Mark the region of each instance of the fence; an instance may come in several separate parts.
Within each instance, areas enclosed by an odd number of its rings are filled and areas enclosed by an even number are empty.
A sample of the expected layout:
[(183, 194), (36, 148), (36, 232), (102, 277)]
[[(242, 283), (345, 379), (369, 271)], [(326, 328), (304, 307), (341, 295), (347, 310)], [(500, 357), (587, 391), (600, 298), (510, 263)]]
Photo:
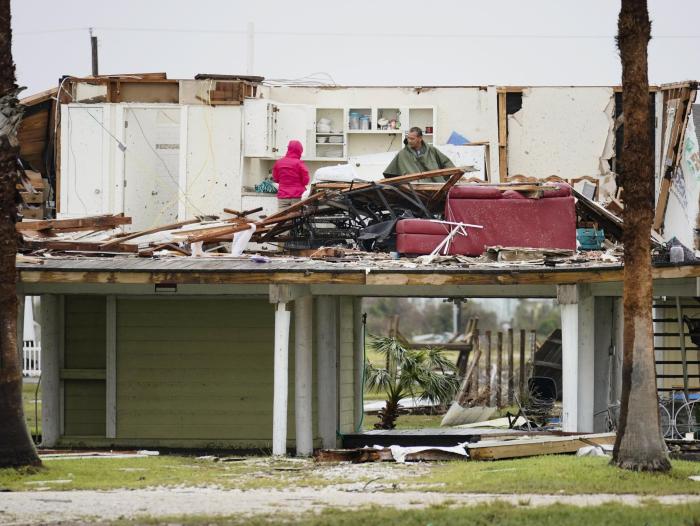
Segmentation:
[(39, 376), (41, 373), (41, 357), (40, 346), (35, 344), (34, 340), (25, 340), (23, 343), (23, 355), (22, 372), (23, 376)]

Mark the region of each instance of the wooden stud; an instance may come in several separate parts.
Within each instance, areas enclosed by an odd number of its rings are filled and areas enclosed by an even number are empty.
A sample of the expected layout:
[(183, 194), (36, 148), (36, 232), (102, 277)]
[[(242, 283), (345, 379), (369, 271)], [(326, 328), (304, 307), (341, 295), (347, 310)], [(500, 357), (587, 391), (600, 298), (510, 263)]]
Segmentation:
[(507, 127), (506, 92), (498, 92), (498, 124), (499, 146), (499, 167), (498, 182), (505, 182), (508, 174), (507, 165)]
[(508, 404), (511, 405), (514, 403), (514, 332), (512, 328), (508, 328), (508, 380), (507, 378), (508, 385)]
[(503, 334), (500, 330), (497, 334), (497, 359), (496, 382), (496, 403), (498, 408), (503, 407), (502, 403), (503, 399), (503, 383), (502, 379), (503, 363)]
[(526, 393), (527, 389), (526, 378), (526, 360), (525, 356), (526, 332), (524, 329), (520, 329), (519, 350), (519, 390), (520, 400), (524, 400)]
[(492, 341), (492, 334), (490, 330), (486, 330), (485, 333), (486, 344), (485, 347), (485, 365), (484, 369), (486, 372), (487, 377), (486, 392), (486, 397), (490, 404), (491, 397), (492, 393), (491, 379), (492, 361), (491, 353)]

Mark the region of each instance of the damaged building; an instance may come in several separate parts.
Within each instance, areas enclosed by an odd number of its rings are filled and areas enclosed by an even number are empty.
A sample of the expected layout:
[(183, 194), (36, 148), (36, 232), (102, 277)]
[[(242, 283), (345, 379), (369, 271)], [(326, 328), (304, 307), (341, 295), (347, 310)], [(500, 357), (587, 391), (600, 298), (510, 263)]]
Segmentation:
[[(619, 394), (622, 318), (621, 214), (625, 200), (614, 175), (625, 122), (619, 87), (355, 87), (278, 85), (257, 77), (201, 75), (189, 80), (172, 80), (161, 74), (63, 78), (57, 88), (24, 100), (26, 114), (20, 134), (23, 181), (20, 231), (26, 241), (17, 265), (21, 297), (40, 296), (44, 445), (264, 448), (309, 454), (314, 447), (335, 448), (361, 420), (364, 352), (361, 299), (374, 296), (466, 298), (557, 298), (562, 316), (562, 430), (594, 433), (605, 428), (600, 414)], [(653, 271), (658, 389), (698, 388), (698, 374), (688, 374), (688, 350), (696, 351), (691, 326), (698, 310), (700, 266), (696, 266), (700, 157), (695, 120), (695, 82), (653, 87), (650, 91), (656, 159), (655, 267)], [(443, 148), (458, 168), (388, 180), (381, 173), (411, 126), (421, 127), (426, 141)], [(292, 138), (301, 141), (313, 182), (306, 198), (288, 210), (278, 211), (276, 194), (263, 191), (272, 167)], [(578, 228), (604, 235), (584, 251)], [(669, 260), (670, 245), (687, 247), (679, 259)]]

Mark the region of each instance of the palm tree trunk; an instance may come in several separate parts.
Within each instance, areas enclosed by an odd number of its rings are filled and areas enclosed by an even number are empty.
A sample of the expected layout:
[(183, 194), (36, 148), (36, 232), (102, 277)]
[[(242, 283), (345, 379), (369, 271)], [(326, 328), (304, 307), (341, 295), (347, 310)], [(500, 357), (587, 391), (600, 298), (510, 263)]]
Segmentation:
[(380, 420), (374, 427), (376, 429), (382, 429), (387, 430), (395, 428), (395, 423), (399, 415), (399, 405), (398, 400), (388, 399), (390, 400), (386, 400), (385, 407), (379, 411), (378, 416)]
[(618, 433), (611, 462), (622, 468), (640, 471), (664, 471), (671, 468), (659, 427), (652, 326), (652, 291), (650, 242), (654, 197), (653, 160), (649, 112), (649, 93), (647, 69), (647, 46), (650, 39), (651, 29), (646, 0), (621, 0), (617, 40), (621, 58), (624, 120), (624, 138), (620, 172), (625, 199), (624, 220), (624, 309), (622, 389), (621, 410)]
[(17, 234), (15, 230), (16, 214), (15, 198), (16, 194), (18, 143), (16, 130), (23, 114), (17, 100), (17, 87), (15, 83), (15, 73), (11, 50), (10, 0), (0, 0), (0, 423), (0, 467), (38, 465), (40, 461), (28, 432), (24, 417), (22, 403), (22, 376), (16, 337), (17, 333), (17, 308), (15, 259), (17, 251)]

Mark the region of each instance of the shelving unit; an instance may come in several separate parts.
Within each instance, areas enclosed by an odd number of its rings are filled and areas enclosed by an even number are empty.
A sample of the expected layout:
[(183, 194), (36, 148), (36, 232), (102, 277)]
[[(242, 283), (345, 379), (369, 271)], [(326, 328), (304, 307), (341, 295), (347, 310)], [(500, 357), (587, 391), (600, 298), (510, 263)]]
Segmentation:
[[(322, 161), (344, 161), (347, 157), (347, 137), (345, 132), (346, 110), (343, 108), (316, 108), (315, 130), (315, 154), (311, 160)], [(319, 128), (328, 120), (329, 131), (319, 131)]]
[[(343, 162), (352, 156), (392, 151), (402, 148), (402, 137), (411, 126), (418, 126), (423, 129), (425, 142), (432, 143), (437, 135), (435, 107), (426, 106), (367, 106), (358, 105), (343, 107), (316, 107), (309, 105), (280, 104), (273, 101), (253, 101), (261, 110), (253, 113), (254, 105), (247, 101), (250, 107), (246, 114), (246, 156), (267, 159), (279, 158), (289, 138), (296, 138), (304, 143), (304, 160), (312, 163)], [(367, 116), (368, 129), (360, 129), (359, 116)], [(357, 114), (357, 122), (353, 120), (351, 128), (350, 113)], [(279, 112), (271, 111), (269, 107), (280, 107)], [(253, 153), (251, 146), (260, 145)], [(283, 120), (282, 113), (288, 114)], [(380, 119), (384, 127), (379, 124)]]

